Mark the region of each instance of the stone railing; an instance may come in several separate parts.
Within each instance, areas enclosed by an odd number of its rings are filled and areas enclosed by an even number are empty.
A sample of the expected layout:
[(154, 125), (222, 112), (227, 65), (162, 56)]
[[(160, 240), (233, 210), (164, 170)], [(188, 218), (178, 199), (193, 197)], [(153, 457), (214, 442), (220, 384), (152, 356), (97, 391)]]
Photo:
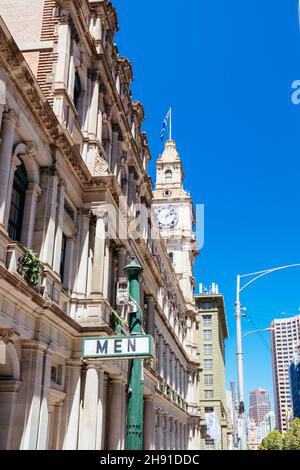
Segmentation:
[(174, 403), (183, 409), (187, 411), (188, 409), (188, 404), (182, 396), (181, 396), (170, 386), (165, 382), (159, 382), (157, 385), (157, 390), (158, 390), (167, 397)]

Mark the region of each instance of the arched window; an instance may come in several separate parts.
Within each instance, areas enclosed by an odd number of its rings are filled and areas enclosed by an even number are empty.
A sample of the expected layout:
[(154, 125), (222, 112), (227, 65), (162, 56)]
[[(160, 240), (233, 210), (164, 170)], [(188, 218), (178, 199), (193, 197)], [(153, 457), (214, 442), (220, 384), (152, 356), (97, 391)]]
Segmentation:
[(172, 182), (172, 172), (171, 170), (167, 170), (165, 173), (165, 183), (167, 184), (171, 184)]
[(12, 240), (20, 242), (21, 240), (21, 233), (23, 220), (26, 192), (28, 185), (27, 173), (23, 163), (17, 167), (14, 178), (10, 211), (8, 229), (9, 235)]
[(173, 262), (174, 264), (174, 253), (173, 252), (169, 252), (169, 258), (172, 264)]
[(79, 102), (82, 90), (81, 80), (80, 79), (79, 73), (77, 70), (75, 74), (74, 93), (74, 105), (78, 113), (79, 109)]

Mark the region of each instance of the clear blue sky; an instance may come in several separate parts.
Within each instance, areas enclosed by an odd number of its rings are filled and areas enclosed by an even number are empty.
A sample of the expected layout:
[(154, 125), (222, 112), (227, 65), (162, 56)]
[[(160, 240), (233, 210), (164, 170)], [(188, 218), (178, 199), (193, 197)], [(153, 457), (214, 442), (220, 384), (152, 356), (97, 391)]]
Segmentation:
[[(195, 203), (204, 203), (206, 210), (205, 246), (197, 263), (196, 271), (197, 283), (218, 282), (225, 297), (231, 339), (227, 343), (227, 381), (236, 380), (234, 304), (236, 274), (300, 262), (300, 213), (299, 206), (300, 140), (300, 107), (291, 104), (291, 83), (300, 78), (300, 36), (297, 13), (298, 0), (193, 0), (186, 2), (175, 0), (114, 0), (121, 27), (116, 39), (121, 55), (127, 56), (133, 63), (135, 80), (132, 89), (134, 99), (139, 99), (145, 105), (146, 119), (144, 127), (148, 134), (152, 154), (151, 175), (155, 177), (155, 161), (162, 148), (159, 136), (162, 123), (169, 106), (173, 105), (174, 135), (183, 161), (185, 172), (185, 187), (191, 191)], [(267, 327), (282, 311), (297, 315), (300, 304), (300, 268), (266, 277), (243, 294), (242, 300), (257, 327)], [(245, 339), (245, 383), (247, 396), (251, 388), (266, 387), (273, 395), (270, 352), (256, 334)], [(250, 331), (254, 327), (245, 320), (243, 328)]]

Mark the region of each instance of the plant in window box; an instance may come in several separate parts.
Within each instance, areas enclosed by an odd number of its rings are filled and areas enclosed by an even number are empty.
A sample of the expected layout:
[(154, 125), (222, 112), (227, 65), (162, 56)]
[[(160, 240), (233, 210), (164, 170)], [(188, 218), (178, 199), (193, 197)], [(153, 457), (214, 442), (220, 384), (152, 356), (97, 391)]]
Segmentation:
[(24, 279), (30, 287), (37, 287), (40, 281), (40, 275), (42, 271), (42, 264), (37, 255), (31, 250), (27, 249), (24, 255), (19, 259), (18, 264), (18, 272)]
[(116, 333), (114, 334), (121, 334), (122, 332), (122, 322), (118, 314), (113, 310), (111, 311), (110, 320), (110, 325), (111, 329)]
[(150, 358), (148, 358), (144, 360), (144, 362), (145, 366), (150, 367), (152, 367), (152, 359)]

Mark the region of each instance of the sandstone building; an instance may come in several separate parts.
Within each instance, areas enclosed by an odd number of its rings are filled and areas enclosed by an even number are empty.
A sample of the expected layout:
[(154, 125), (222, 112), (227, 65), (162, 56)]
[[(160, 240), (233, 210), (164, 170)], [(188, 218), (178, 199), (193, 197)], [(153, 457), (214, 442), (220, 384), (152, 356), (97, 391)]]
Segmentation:
[[(203, 450), (228, 450), (232, 441), (232, 436), (233, 430), (230, 421), (230, 416), (227, 409), (227, 398), (225, 368), (225, 341), (228, 337), (228, 329), (223, 295), (218, 292), (218, 287), (214, 284), (211, 288), (207, 289), (195, 297), (199, 314), (200, 346), (200, 352), (203, 366), (203, 370), (200, 381), (200, 400), (201, 422), (201, 437), (200, 448)], [(206, 418), (206, 414), (215, 413), (219, 430), (219, 434), (218, 439), (215, 439), (207, 433)]]
[[(131, 99), (130, 85), (133, 78), (131, 63), (119, 54), (113, 40), (118, 28), (116, 9), (106, 0), (0, 0), (0, 152), (0, 449), (124, 449), (127, 401), (127, 361), (82, 362), (81, 338), (113, 335), (116, 320), (128, 331), (128, 309), (117, 305), (118, 284), (125, 278), (123, 268), (133, 254), (144, 269), (141, 286), (144, 328), (155, 340), (155, 358), (144, 365), (144, 449), (198, 449), (200, 444), (198, 315), (193, 303), (193, 263), (197, 250), (189, 224), (184, 228), (184, 218), (193, 216), (190, 198), (184, 196), (180, 229), (176, 235), (180, 237), (188, 231), (183, 255), (177, 242), (166, 243), (164, 230), (161, 237), (152, 214), (152, 183), (146, 171), (150, 157), (146, 136), (141, 129), (144, 117), (143, 105)], [(19, 269), (27, 249), (33, 250), (42, 262), (42, 272), (37, 286), (31, 288)], [(175, 142), (167, 142), (165, 152), (172, 159), (175, 154)], [(180, 176), (181, 165), (176, 156), (176, 170)], [(171, 247), (176, 256), (175, 267), (170, 256)], [(176, 181), (176, 191), (180, 189), (181, 179)], [(169, 169), (164, 176), (169, 181)]]

